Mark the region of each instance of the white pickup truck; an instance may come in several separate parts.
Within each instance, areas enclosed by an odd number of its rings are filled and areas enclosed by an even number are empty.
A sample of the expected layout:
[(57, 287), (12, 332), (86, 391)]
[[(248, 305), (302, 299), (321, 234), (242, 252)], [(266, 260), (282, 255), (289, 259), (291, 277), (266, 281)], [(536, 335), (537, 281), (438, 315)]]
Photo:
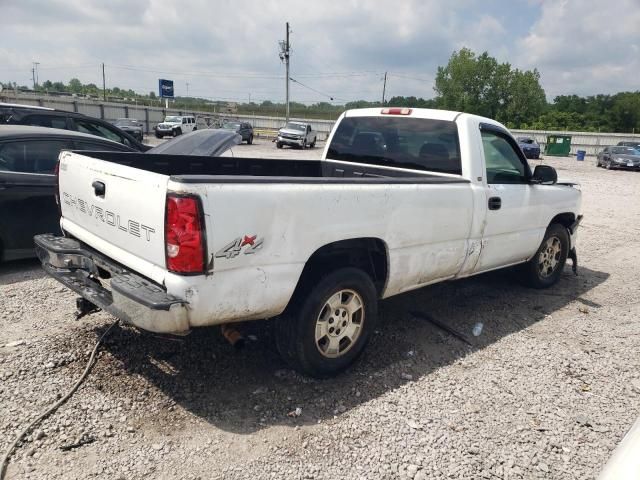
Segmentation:
[(281, 148), (285, 145), (304, 149), (308, 147), (313, 148), (315, 147), (317, 139), (317, 133), (309, 123), (293, 121), (291, 121), (279, 130), (276, 142), (276, 147)]
[(576, 266), (575, 242), (580, 216), (581, 193), (574, 183), (559, 184), (553, 167), (538, 165), (533, 174), (516, 141), (503, 126), (492, 120), (468, 114), (425, 109), (389, 108), (346, 111), (337, 121), (320, 161), (160, 155), (106, 152), (61, 152), (59, 163), (59, 191), (64, 237), (44, 235), (34, 238), (45, 271), (85, 298), (84, 302), (107, 311), (129, 323), (153, 332), (186, 333), (192, 328), (275, 317), (278, 348), (290, 365), (310, 375), (327, 376), (345, 368), (360, 354), (376, 325), (378, 300), (430, 284), (519, 264), (522, 278), (533, 287), (551, 287), (559, 278), (569, 255)]

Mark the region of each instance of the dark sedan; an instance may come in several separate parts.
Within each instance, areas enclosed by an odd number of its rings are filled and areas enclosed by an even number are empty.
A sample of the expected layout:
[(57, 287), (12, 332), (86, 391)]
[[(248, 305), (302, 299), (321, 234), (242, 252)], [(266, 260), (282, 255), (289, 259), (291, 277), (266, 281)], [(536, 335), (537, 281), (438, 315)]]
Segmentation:
[(59, 214), (55, 199), (56, 180), (54, 170), (60, 150), (81, 150), (134, 152), (137, 151), (125, 145), (91, 135), (57, 129), (40, 127), (4, 125), (0, 127), (0, 261), (34, 257), (33, 238), (38, 233), (59, 232)]
[(607, 147), (597, 154), (597, 166), (609, 169), (640, 169), (640, 151), (632, 147), (622, 146), (614, 146), (612, 147)]
[(541, 151), (540, 146), (533, 138), (529, 137), (517, 137), (517, 141), (526, 158), (531, 159), (539, 159)]
[(113, 122), (113, 125), (137, 139), (141, 143), (143, 140), (143, 127), (142, 123), (135, 119), (125, 118), (121, 118)]

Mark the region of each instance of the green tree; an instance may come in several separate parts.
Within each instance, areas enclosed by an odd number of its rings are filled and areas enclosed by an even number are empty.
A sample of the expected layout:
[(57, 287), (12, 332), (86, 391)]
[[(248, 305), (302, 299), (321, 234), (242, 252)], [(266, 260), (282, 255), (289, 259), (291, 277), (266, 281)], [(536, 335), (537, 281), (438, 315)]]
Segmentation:
[(437, 95), (434, 103), (440, 108), (477, 114), (496, 119), (517, 127), (538, 117), (546, 109), (546, 99), (544, 91), (539, 82), (540, 76), (538, 70), (528, 71), (512, 70), (511, 65), (507, 63), (500, 63), (486, 52), (478, 56), (468, 48), (453, 52), (446, 66), (438, 67), (434, 89)]
[(79, 79), (75, 78), (72, 78), (69, 82), (69, 91), (73, 93), (78, 94), (82, 93), (83, 86)]

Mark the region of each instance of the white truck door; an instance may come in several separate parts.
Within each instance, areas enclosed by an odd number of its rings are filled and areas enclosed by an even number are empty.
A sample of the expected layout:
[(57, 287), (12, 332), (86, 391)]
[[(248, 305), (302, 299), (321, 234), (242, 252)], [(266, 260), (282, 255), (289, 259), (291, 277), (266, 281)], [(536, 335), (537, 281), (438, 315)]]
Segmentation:
[(535, 253), (544, 235), (545, 227), (541, 225), (541, 212), (544, 206), (542, 191), (529, 184), (527, 178), (529, 169), (524, 157), (513, 140), (499, 129), (494, 129), (489, 126), (481, 128), (481, 137), (485, 168), (487, 213), (482, 239), (482, 248), (479, 260), (474, 272), (489, 270), (526, 260)]

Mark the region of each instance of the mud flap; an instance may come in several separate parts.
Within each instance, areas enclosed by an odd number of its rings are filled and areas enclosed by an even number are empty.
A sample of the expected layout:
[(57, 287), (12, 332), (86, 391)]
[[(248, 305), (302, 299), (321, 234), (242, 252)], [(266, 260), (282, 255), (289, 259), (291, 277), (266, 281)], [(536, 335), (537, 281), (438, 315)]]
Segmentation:
[(569, 257), (572, 261), (572, 269), (573, 273), (577, 276), (578, 274), (577, 270), (578, 264), (577, 253), (575, 248), (572, 248), (568, 254), (568, 259)]

